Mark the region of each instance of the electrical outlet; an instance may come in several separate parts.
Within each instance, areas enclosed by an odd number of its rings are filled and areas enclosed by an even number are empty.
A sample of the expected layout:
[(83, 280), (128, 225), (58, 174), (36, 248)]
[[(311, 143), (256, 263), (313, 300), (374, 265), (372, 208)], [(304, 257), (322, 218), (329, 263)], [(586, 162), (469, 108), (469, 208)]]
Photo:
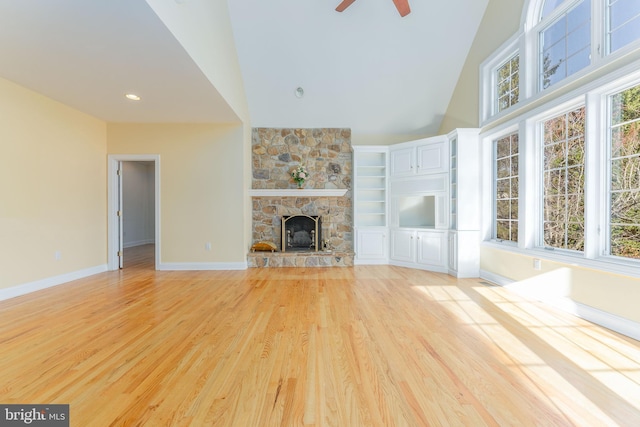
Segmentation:
[(533, 262), (533, 269), (536, 270), (541, 270), (541, 260), (539, 259), (534, 259)]
[(62, 256), (61, 253), (61, 251), (55, 251), (54, 255), (54, 259), (56, 260), (60, 260)]
[(208, 241), (205, 245), (205, 250), (210, 251), (211, 251), (211, 243), (209, 242)]

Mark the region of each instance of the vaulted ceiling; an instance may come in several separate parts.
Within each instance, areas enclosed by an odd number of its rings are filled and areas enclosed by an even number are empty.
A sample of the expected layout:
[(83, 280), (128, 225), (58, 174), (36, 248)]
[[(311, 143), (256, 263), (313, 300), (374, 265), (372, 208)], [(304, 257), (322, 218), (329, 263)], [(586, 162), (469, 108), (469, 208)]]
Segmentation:
[[(362, 134), (433, 134), (438, 130), (487, 4), (489, 0), (450, 0), (446, 1), (410, 0), (411, 14), (401, 18), (392, 0), (358, 0), (342, 12), (336, 12), (337, 0), (234, 0), (227, 3), (252, 127), (349, 127)], [(0, 76), (108, 122), (234, 122), (238, 117), (145, 0), (0, 0)], [(144, 98), (140, 103), (133, 103), (123, 98), (125, 92), (136, 92)], [(165, 0), (180, 3), (224, 0)], [(295, 96), (298, 87), (305, 91), (302, 97)]]

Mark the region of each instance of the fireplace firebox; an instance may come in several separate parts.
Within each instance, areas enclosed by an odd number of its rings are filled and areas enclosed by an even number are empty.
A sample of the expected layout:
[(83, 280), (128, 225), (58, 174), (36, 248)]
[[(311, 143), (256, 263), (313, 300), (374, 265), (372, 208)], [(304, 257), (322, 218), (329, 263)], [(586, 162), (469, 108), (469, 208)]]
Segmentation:
[(283, 252), (288, 251), (318, 251), (321, 246), (322, 238), (321, 233), (322, 229), (321, 224), (321, 216), (295, 215), (290, 216), (282, 216), (281, 221), (282, 236), (281, 237), (281, 249)]

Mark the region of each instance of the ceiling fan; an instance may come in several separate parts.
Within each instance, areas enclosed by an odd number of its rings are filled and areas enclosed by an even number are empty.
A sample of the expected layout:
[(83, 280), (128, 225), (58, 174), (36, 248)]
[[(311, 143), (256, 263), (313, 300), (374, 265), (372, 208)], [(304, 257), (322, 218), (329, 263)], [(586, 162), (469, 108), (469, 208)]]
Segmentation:
[[(410, 13), (410, 9), (409, 5), (408, 0), (392, 0), (402, 18)], [(343, 0), (337, 7), (335, 11), (342, 12), (356, 0)]]

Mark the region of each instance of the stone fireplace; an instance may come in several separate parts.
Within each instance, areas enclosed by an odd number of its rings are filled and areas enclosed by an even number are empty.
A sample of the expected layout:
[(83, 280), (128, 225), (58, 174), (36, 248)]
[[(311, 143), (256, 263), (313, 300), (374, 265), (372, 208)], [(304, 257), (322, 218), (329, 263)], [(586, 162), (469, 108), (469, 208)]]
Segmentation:
[[(275, 267), (348, 266), (353, 265), (353, 215), (351, 186), (352, 178), (352, 152), (349, 129), (288, 129), (254, 128), (252, 134), (252, 224), (252, 242), (266, 241), (273, 242), (278, 248), (278, 252), (249, 252), (248, 257), (248, 267)], [(310, 174), (302, 190), (298, 190), (289, 173), (298, 165), (304, 165)], [(309, 221), (306, 226), (287, 227), (292, 217), (305, 218)]]

